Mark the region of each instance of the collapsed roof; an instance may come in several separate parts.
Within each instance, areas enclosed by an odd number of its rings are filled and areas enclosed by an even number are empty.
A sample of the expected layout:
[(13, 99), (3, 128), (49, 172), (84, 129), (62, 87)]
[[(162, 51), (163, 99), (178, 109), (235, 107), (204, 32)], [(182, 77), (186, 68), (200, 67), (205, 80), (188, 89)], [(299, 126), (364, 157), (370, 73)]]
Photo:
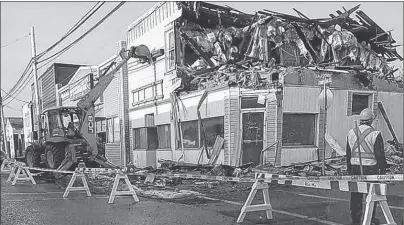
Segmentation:
[[(258, 84), (261, 79), (259, 75), (255, 78), (254, 74), (260, 71), (282, 72), (287, 67), (308, 67), (347, 70), (355, 74), (364, 74), (370, 79), (364, 79), (368, 82), (375, 77), (385, 80), (398, 82), (402, 86), (402, 80), (397, 80), (393, 74), (399, 69), (389, 66), (390, 62), (404, 59), (396, 51), (397, 44), (391, 35), (391, 31), (384, 30), (362, 11), (358, 10), (360, 5), (343, 12), (336, 10), (337, 15), (331, 14), (329, 18), (312, 19), (295, 9), (299, 16), (288, 15), (265, 9), (258, 11), (255, 15), (247, 14), (227, 6), (219, 6), (204, 2), (176, 2), (183, 10), (183, 16), (179, 23), (179, 32), (183, 45), (183, 56), (179, 68), (179, 75), (187, 84), (180, 89), (185, 90), (205, 88), (213, 81), (226, 81), (229, 85), (236, 83), (242, 86), (252, 87), (263, 86)], [(356, 19), (351, 17), (355, 14)], [(249, 82), (244, 80), (248, 78)]]

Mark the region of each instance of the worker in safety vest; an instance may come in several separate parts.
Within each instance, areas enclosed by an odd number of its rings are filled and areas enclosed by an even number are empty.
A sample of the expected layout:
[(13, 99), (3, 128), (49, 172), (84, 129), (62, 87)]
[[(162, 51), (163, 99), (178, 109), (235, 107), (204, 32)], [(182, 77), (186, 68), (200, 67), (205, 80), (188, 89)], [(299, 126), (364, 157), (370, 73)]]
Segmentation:
[[(376, 130), (371, 126), (374, 119), (374, 115), (371, 109), (367, 108), (359, 114), (360, 125), (349, 131), (347, 139), (346, 155), (347, 157), (347, 166), (348, 172), (352, 175), (361, 175), (360, 165), (362, 164), (363, 171), (363, 175), (372, 175), (383, 174), (387, 165), (385, 157), (383, 139), (380, 132)], [(352, 224), (360, 224), (362, 213), (362, 206), (363, 194), (352, 192), (350, 205)], [(376, 206), (374, 208), (372, 218), (372, 224), (379, 225), (379, 221), (375, 217)], [(358, 142), (357, 133), (359, 137), (359, 141)], [(361, 153), (359, 157), (359, 148)]]

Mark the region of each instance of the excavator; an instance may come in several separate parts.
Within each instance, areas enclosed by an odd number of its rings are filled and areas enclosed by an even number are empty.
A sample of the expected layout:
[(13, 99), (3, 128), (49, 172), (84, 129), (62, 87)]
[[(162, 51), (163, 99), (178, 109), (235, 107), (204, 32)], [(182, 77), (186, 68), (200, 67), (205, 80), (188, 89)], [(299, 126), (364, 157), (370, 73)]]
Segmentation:
[[(137, 58), (142, 62), (150, 62), (152, 59), (150, 51), (146, 45), (139, 45), (128, 50), (122, 49), (120, 53), (121, 60), (117, 65), (115, 61), (109, 65), (106, 71), (99, 77), (98, 81), (82, 99), (77, 103), (77, 107), (56, 107), (48, 109), (42, 112), (41, 116), (42, 126), (41, 138), (31, 143), (25, 150), (25, 161), (27, 166), (37, 168), (42, 167), (60, 170), (70, 170), (75, 168), (78, 164), (82, 162), (88, 167), (119, 168), (99, 154), (100, 149), (96, 139), (95, 128), (95, 108), (94, 104), (112, 81), (116, 72), (131, 58)], [(109, 72), (108, 72), (114, 65), (116, 66)]]

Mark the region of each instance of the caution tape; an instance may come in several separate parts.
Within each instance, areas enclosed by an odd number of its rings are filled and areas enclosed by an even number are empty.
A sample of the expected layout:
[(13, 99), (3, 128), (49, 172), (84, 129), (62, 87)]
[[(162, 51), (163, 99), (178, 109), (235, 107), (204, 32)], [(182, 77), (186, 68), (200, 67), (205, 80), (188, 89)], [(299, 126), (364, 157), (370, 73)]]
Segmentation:
[[(155, 176), (176, 178), (195, 179), (210, 180), (223, 181), (246, 182), (254, 182), (258, 179), (271, 181), (274, 180), (309, 180), (334, 181), (340, 181), (338, 180), (347, 181), (383, 181), (387, 182), (398, 181), (403, 181), (403, 174), (381, 175), (361, 175), (339, 176), (310, 176), (306, 177), (286, 175), (281, 175), (265, 173), (256, 173), (254, 178), (243, 178), (237, 177), (217, 176), (204, 175), (190, 174), (155, 174)], [(78, 168), (77, 171), (85, 173), (96, 173), (94, 174), (103, 173), (115, 173), (119, 172), (121, 173), (126, 171), (121, 169), (99, 168)], [(128, 175), (147, 175), (152, 173), (141, 172), (139, 173), (125, 173)]]
[[(288, 175), (282, 175), (272, 174), (261, 172), (256, 172), (254, 178), (242, 177), (214, 176), (209, 175), (189, 174), (155, 174), (155, 176), (160, 177), (179, 178), (190, 179), (213, 180), (218, 181), (241, 182), (255, 182), (257, 179), (260, 180), (271, 182), (275, 180), (285, 180), (328, 181), (350, 181), (355, 182), (362, 181), (375, 182), (373, 181), (395, 182), (395, 181), (402, 182), (404, 177), (403, 174), (379, 175), (360, 175), (338, 176), (309, 176), (305, 177)], [(19, 162), (9, 162), (31, 170), (35, 170), (45, 172), (49, 172), (69, 174), (77, 173), (96, 174), (105, 174), (124, 173), (128, 175), (144, 175), (153, 174), (155, 173), (140, 172), (136, 173), (128, 173), (126, 169), (106, 168), (78, 168), (74, 171), (59, 170), (53, 169), (30, 167), (28, 167)]]
[(380, 175), (360, 175), (338, 176), (311, 176), (303, 177), (299, 176), (281, 175), (272, 174), (264, 173), (256, 173), (255, 176), (258, 179), (280, 180), (318, 180), (331, 181), (329, 180), (336, 181), (340, 180), (349, 181), (403, 181), (403, 174)]

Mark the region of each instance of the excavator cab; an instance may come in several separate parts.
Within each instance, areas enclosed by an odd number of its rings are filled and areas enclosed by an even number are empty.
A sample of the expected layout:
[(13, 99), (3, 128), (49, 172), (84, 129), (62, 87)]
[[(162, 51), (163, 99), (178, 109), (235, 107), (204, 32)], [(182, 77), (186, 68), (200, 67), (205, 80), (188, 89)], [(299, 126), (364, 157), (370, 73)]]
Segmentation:
[(79, 119), (81, 115), (81, 110), (76, 107), (58, 107), (56, 108), (52, 108), (44, 111), (42, 115), (44, 136), (46, 141), (51, 141), (55, 142), (55, 139), (59, 140), (64, 139), (76, 139), (80, 138), (78, 130), (81, 123)]

